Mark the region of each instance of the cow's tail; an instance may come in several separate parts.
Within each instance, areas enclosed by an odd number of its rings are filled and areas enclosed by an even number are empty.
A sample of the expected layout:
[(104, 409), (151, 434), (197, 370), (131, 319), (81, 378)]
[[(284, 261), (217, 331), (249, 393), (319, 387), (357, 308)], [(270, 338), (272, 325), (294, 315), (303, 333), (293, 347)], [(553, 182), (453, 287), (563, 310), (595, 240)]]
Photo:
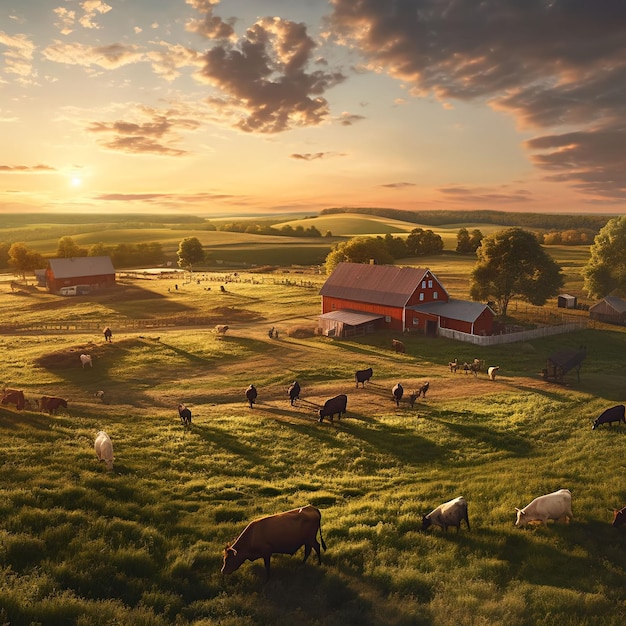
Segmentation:
[(318, 511), (320, 516), (319, 523), (319, 528), (320, 542), (322, 547), (325, 552), (327, 548), (324, 540), (322, 535), (321, 516), (321, 512)]

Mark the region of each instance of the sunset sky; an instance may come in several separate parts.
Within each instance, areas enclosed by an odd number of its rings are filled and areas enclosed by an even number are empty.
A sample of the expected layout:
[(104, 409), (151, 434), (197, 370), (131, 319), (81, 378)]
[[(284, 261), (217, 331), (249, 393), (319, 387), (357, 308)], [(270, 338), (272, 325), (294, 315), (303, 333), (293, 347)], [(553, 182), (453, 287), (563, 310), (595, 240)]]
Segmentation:
[(0, 11), (0, 212), (170, 212), (211, 216), (293, 212), (310, 214), (334, 206), (370, 206), (409, 209), (484, 209), (543, 212), (626, 213), (626, 0), (47, 0), (1, 0)]

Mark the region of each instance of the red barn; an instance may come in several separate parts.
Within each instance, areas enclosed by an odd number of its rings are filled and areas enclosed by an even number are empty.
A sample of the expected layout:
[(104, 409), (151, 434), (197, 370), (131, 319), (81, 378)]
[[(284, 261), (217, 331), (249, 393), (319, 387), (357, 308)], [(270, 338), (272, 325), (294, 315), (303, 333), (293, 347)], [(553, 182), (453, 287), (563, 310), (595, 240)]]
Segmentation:
[(66, 295), (78, 295), (102, 288), (115, 286), (115, 270), (109, 256), (95, 256), (93, 257), (79, 257), (50, 259), (46, 271), (46, 284), (50, 292)]
[(340, 263), (329, 277), (320, 291), (322, 301), (321, 330), (323, 334), (343, 336), (366, 333), (381, 329), (436, 334), (439, 326), (476, 334), (491, 334), (494, 313), (487, 305), (450, 299), (449, 295), (439, 280), (429, 269), (368, 264)]

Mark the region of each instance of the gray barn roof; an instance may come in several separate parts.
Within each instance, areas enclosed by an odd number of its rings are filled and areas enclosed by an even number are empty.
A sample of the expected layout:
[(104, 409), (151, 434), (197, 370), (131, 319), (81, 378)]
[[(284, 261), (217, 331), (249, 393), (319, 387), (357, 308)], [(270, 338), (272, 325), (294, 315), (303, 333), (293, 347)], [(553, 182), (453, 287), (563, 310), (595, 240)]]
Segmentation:
[(49, 265), (56, 279), (74, 278), (86, 276), (95, 276), (115, 274), (115, 270), (109, 256), (94, 256), (92, 257), (58, 258), (49, 260)]
[(372, 322), (383, 317), (384, 316), (356, 311), (346, 310), (340, 310), (336, 311), (333, 311), (320, 315), (320, 319), (328, 319), (340, 322), (350, 326), (357, 326), (363, 324)]
[(595, 304), (590, 307), (590, 311), (592, 311), (596, 308), (605, 303), (611, 308), (617, 312), (622, 313), (626, 312), (626, 301), (618, 297), (614, 296), (607, 296), (601, 301)]
[(482, 303), (455, 299), (451, 299), (446, 302), (442, 301), (425, 303), (425, 304), (408, 307), (408, 310), (413, 310), (424, 313), (436, 315), (442, 317), (473, 323), (485, 310), (491, 308), (487, 305)]
[(423, 268), (419, 268), (351, 263), (339, 263), (320, 290), (320, 296), (333, 297), (354, 301), (400, 307), (405, 306), (407, 302), (429, 270)]

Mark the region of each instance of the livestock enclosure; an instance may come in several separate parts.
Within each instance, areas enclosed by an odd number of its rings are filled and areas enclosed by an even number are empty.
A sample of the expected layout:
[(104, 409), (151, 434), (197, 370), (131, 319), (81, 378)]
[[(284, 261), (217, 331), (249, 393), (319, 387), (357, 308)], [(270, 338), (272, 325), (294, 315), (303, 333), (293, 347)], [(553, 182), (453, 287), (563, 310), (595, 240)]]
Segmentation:
[[(16, 306), (33, 327), (50, 315), (97, 324), (95, 331), (2, 332), (0, 374), (3, 386), (22, 388), (32, 408), (0, 407), (0, 623), (22, 626), (34, 624), (221, 625), (348, 625), (578, 624), (618, 626), (625, 619), (626, 529), (612, 529), (610, 511), (626, 504), (626, 485), (623, 478), (626, 430), (623, 426), (591, 428), (591, 421), (607, 407), (624, 402), (626, 333), (620, 328), (598, 328), (506, 346), (477, 347), (441, 338), (403, 336), (407, 354), (391, 352), (392, 334), (383, 333), (343, 341), (293, 331), (313, 326), (320, 308), (317, 292), (291, 273), (288, 280), (189, 283), (173, 290), (173, 282), (129, 282), (123, 298), (69, 299), (28, 292), (0, 294), (0, 326), (6, 327)], [(302, 564), (302, 553), (272, 558), (272, 578), (266, 584), (262, 560), (246, 564), (226, 578), (220, 574), (223, 548), (254, 518), (305, 504), (320, 507), (326, 549), (320, 567), (313, 558)], [(574, 522), (521, 530), (514, 527), (515, 508), (562, 486), (572, 490)], [(468, 499), (471, 530), (419, 532), (421, 516), (459, 494)], [(541, 378), (547, 356), (582, 345), (588, 346), (580, 377), (566, 375), (559, 385)], [(174, 319), (197, 312), (200, 301), (210, 326), (118, 329), (114, 322), (152, 315)], [(317, 422), (316, 409), (339, 392), (348, 395), (347, 415), (333, 425)], [(497, 380), (450, 372), (448, 364), (453, 358), (501, 366)], [(114, 469), (109, 473), (94, 455), (93, 440), (100, 429), (109, 433), (114, 445)], [(406, 395), (429, 380), (429, 393), (411, 408), (406, 399), (396, 408), (390, 389), (401, 381)], [(45, 394), (67, 398), (69, 407), (51, 416), (37, 411), (35, 400)], [(355, 388), (354, 371), (371, 366), (375, 374), (364, 389)], [(193, 427), (184, 430), (176, 408), (181, 402), (193, 411)], [(260, 393), (253, 410), (245, 402), (244, 391), (252, 382)], [(287, 388), (297, 378), (302, 398), (290, 406)], [(93, 356), (93, 368), (81, 369), (78, 356), (84, 352)], [(230, 326), (226, 334), (215, 333), (215, 319)], [(112, 326), (112, 343), (104, 342), (102, 327)], [(278, 339), (267, 336), (269, 327), (279, 330)]]

